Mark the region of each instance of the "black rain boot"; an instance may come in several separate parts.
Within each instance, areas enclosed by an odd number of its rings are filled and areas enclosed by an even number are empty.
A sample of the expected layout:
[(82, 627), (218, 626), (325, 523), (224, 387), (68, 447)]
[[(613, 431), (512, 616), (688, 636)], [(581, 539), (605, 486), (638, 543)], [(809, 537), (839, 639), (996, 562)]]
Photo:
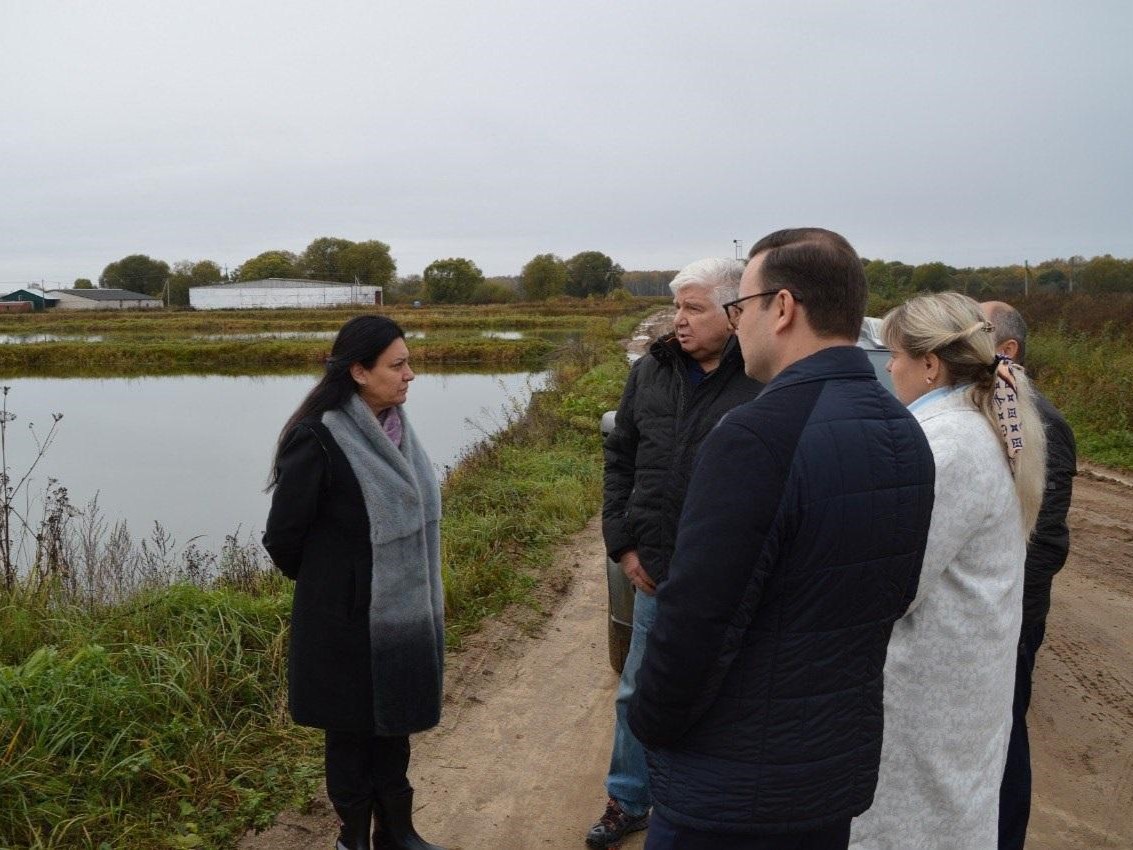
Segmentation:
[(341, 822), (339, 834), (334, 850), (370, 850), (370, 826), (372, 811), (372, 804), (368, 801), (350, 805), (338, 803), (331, 800), (334, 808)]
[(378, 800), (379, 815), (382, 824), (381, 843), (374, 845), (382, 850), (445, 850), (422, 839), (416, 831), (412, 822), (413, 800), (413, 789), (392, 795), (379, 795)]

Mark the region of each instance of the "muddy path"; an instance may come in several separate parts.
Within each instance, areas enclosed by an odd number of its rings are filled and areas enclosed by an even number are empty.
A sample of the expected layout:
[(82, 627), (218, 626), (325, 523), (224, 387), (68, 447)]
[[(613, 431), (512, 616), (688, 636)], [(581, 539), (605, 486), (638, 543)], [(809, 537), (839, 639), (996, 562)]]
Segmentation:
[[(610, 751), (616, 678), (607, 661), (605, 580), (600, 526), (597, 517), (562, 546), (539, 591), (538, 608), (514, 608), (470, 640), (466, 649), (449, 657), (444, 717), (439, 727), (413, 739), (412, 781), (417, 789), (417, 824), (427, 838), (453, 850), (512, 848), (584, 848), (584, 832), (602, 811), (605, 798), (603, 785)], [(1133, 847), (1133, 482), (1106, 481), (1086, 471), (1076, 479), (1071, 515), (1072, 549), (1068, 564), (1056, 580), (1046, 640), (1038, 656), (1030, 725), (1035, 781), (1028, 850), (1086, 850)], [(319, 850), (332, 846), (336, 819), (322, 800), (309, 815), (285, 814), (271, 830), (241, 842), (243, 850)], [(644, 846), (641, 832), (622, 845), (629, 850)]]
[(1042, 850), (1069, 848), (1133, 848), (1133, 485), (1096, 478), (1087, 467), (1076, 479), (1070, 516), (1071, 550), (1067, 565), (1056, 578), (1045, 640), (1037, 658), (1030, 721), (1034, 778), (1033, 811), (1027, 847)]

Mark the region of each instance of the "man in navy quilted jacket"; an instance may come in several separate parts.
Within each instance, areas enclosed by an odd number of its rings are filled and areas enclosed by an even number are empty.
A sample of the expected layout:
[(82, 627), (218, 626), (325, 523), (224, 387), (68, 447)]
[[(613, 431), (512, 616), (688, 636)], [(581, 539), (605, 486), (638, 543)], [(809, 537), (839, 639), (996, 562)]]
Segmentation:
[(832, 231), (808, 228), (774, 232), (753, 246), (736, 301), (727, 305), (750, 377), (768, 384), (758, 398), (733, 409), (703, 442), (689, 486), (668, 579), (657, 593), (657, 610), (629, 715), (630, 728), (646, 747), (654, 809), (646, 850), (842, 850), (848, 843), (850, 820), (870, 806), (876, 785), (883, 730), (883, 670), (890, 631), (915, 595), (933, 502), (934, 467), (929, 447), (914, 417), (879, 384), (864, 352), (855, 346), (866, 305), (866, 283), (860, 259), (846, 240)]

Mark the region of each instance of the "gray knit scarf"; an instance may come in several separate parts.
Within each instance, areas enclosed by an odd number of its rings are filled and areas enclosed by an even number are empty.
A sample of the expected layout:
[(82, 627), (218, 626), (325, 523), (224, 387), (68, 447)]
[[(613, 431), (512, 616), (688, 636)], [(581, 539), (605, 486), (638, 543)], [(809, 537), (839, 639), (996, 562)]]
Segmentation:
[(434, 470), (404, 412), (400, 409), (403, 431), (400, 449), (393, 444), (369, 406), (356, 394), (344, 407), (324, 413), (321, 419), (345, 455), (359, 483), (369, 519), (372, 556), (372, 574), (369, 616), (375, 735), (403, 735), (433, 727), (439, 722), (443, 688), (444, 635), (444, 606), (440, 567), (439, 519), (441, 511), (440, 492)]

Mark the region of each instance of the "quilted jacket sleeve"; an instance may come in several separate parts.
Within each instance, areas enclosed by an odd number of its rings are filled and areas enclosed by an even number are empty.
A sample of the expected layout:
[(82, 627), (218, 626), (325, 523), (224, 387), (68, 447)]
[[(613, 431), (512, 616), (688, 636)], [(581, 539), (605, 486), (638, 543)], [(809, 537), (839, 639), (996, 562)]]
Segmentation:
[(1064, 566), (1069, 550), (1070, 538), (1067, 516), (1071, 501), (1073, 480), (1077, 470), (1076, 448), (1074, 435), (1068, 423), (1044, 398), (1039, 398), (1039, 405), (1046, 425), (1047, 447), (1047, 470), (1046, 485), (1035, 529), (1028, 546), (1025, 571), (1024, 614), (1025, 622), (1044, 619), (1049, 605), (1050, 588), (1054, 575)]
[(635, 368), (630, 371), (615, 418), (615, 427), (605, 440), (604, 449), (604, 461), (603, 535), (607, 553), (615, 560), (624, 552), (635, 547), (637, 542), (629, 529), (626, 514), (627, 507), (634, 485), (639, 435), (635, 421), (634, 410), (639, 369)]

